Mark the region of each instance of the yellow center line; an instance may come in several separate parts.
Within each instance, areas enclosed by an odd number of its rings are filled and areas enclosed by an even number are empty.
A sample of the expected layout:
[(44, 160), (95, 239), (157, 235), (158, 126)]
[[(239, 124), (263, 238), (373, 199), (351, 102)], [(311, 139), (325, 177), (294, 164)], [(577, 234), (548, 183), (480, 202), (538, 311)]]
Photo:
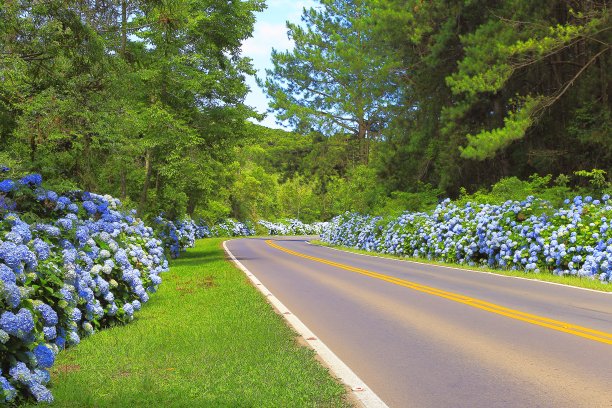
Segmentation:
[(423, 285), (406, 280), (356, 267), (351, 266), (308, 255), (291, 250), (278, 245), (270, 240), (266, 240), (265, 243), (274, 248), (295, 256), (307, 259), (385, 281), (401, 286), (425, 293), (440, 297), (493, 313), (536, 325), (571, 334), (592, 340), (607, 344), (612, 344), (612, 333), (608, 333), (544, 317), (531, 314), (501, 306), (496, 304), (459, 294)]

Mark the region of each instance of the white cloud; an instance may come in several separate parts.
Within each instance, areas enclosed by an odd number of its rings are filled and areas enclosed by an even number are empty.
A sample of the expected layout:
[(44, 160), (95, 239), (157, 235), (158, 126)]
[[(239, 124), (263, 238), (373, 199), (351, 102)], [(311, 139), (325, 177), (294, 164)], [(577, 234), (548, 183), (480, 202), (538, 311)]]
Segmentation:
[[(254, 27), (253, 37), (243, 42), (242, 49), (243, 55), (252, 58), (254, 67), (258, 72), (259, 77), (265, 77), (264, 69), (273, 67), (270, 60), (272, 48), (279, 50), (289, 50), (293, 48), (293, 42), (287, 38), (286, 20), (299, 24), (303, 8), (311, 8), (319, 3), (314, 0), (267, 0), (267, 9), (257, 15), (257, 20)], [(252, 90), (247, 97), (245, 102), (260, 112), (265, 112), (268, 104), (266, 97), (256, 84), (254, 78), (248, 78), (247, 83)], [(273, 115), (269, 115), (261, 124), (275, 128), (280, 126), (275, 124)]]
[(293, 47), (293, 43), (288, 39), (286, 27), (284, 23), (279, 23), (275, 24), (266, 22), (262, 22), (257, 24), (254, 31), (254, 35), (243, 43), (242, 48), (243, 54), (254, 59), (264, 57), (269, 58), (272, 48), (275, 48), (281, 50), (290, 49)]

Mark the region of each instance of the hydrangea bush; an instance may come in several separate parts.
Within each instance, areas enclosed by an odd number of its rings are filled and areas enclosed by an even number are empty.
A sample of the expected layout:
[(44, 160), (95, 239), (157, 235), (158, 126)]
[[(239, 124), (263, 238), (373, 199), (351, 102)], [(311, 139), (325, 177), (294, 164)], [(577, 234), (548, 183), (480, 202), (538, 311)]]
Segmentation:
[(258, 224), (266, 230), (268, 235), (319, 235), (326, 223), (318, 222), (319, 223), (306, 224), (296, 219), (288, 219), (286, 220), (277, 222), (273, 222), (262, 220), (258, 221)]
[(609, 283), (612, 279), (612, 235), (610, 231), (612, 216), (612, 202), (607, 194), (601, 200), (579, 196), (565, 202), (563, 208), (554, 208), (547, 202), (531, 196), (523, 201), (508, 201), (501, 205), (479, 204), (468, 203), (460, 207), (447, 199), (440, 203), (432, 213), (406, 212), (394, 219), (347, 213), (333, 219), (322, 231), (321, 238), (327, 243), (371, 251), (472, 265), (484, 265), (494, 268), (503, 268), (537, 273), (546, 271), (559, 275), (574, 275), (593, 278)]
[(242, 222), (229, 219), (220, 222), (212, 227), (210, 227), (202, 220), (194, 221), (188, 217), (178, 220), (169, 220), (160, 215), (153, 220), (153, 226), (157, 235), (161, 239), (163, 247), (172, 258), (176, 258), (189, 247), (193, 247), (196, 239), (212, 237), (226, 237), (249, 236), (255, 235), (255, 231), (251, 222)]
[(161, 240), (164, 247), (173, 259), (178, 258), (182, 252), (186, 251), (186, 249), (194, 246), (196, 238), (203, 238), (200, 236), (196, 236), (197, 227), (194, 221), (188, 218), (173, 221), (163, 218), (163, 214), (153, 219), (153, 226), (157, 236)]
[[(204, 220), (195, 221), (187, 217), (179, 220), (171, 220), (164, 218), (163, 214), (153, 219), (153, 227), (157, 236), (161, 239), (167, 254), (172, 258), (176, 258), (189, 247), (193, 247), (196, 239), (215, 237), (239, 237), (256, 235), (255, 223), (248, 221), (244, 222), (228, 219), (221, 221), (210, 228)], [(264, 230), (259, 232), (270, 235), (311, 235), (320, 233), (325, 223), (306, 224), (296, 219), (290, 219), (279, 222), (273, 222), (262, 220), (256, 223)]]
[(227, 219), (217, 224), (210, 228), (211, 236), (220, 237), (229, 237), (248, 236), (252, 236), (256, 234), (255, 229), (253, 223), (248, 221), (244, 222), (238, 221), (231, 219)]
[(16, 402), (31, 397), (40, 402), (51, 402), (53, 398), (47, 386), (50, 378), (48, 370), (52, 365), (59, 350), (79, 343), (81, 338), (112, 324), (129, 322), (161, 282), (160, 274), (168, 269), (162, 243), (144, 223), (122, 208), (120, 201), (111, 197), (84, 192), (74, 192), (62, 195), (42, 188), (40, 175), (32, 174), (17, 181), (9, 179), (0, 181), (0, 402)]
[[(48, 369), (52, 367), (58, 352), (67, 347), (77, 345), (82, 338), (113, 324), (129, 322), (161, 282), (160, 274), (169, 269), (165, 253), (175, 258), (195, 243), (195, 239), (216, 236), (248, 236), (256, 234), (253, 223), (228, 219), (210, 228), (201, 220), (196, 222), (188, 218), (172, 221), (160, 216), (153, 220), (153, 228), (147, 226), (131, 212), (123, 208), (121, 202), (113, 197), (78, 191), (62, 194), (41, 188), (42, 176), (33, 173), (19, 180), (5, 179), (0, 181), (0, 402), (17, 402), (32, 398), (39, 402), (50, 402), (54, 399), (47, 385), (50, 380)], [(319, 232), (323, 224), (307, 225), (295, 219), (282, 223), (261, 222), (268, 227), (271, 234), (310, 234)]]
[[(153, 226), (157, 236), (161, 239), (163, 246), (172, 258), (176, 258), (188, 248), (193, 246), (196, 239), (212, 237), (230, 237), (253, 236), (257, 233), (254, 223), (249, 221), (244, 222), (228, 219), (222, 221), (210, 227), (202, 220), (195, 221), (187, 217), (180, 220), (169, 220), (160, 215), (153, 220)], [(320, 223), (306, 224), (296, 219), (289, 219), (284, 221), (276, 222), (261, 220), (256, 224), (264, 230), (259, 232), (271, 235), (319, 235), (326, 223)]]

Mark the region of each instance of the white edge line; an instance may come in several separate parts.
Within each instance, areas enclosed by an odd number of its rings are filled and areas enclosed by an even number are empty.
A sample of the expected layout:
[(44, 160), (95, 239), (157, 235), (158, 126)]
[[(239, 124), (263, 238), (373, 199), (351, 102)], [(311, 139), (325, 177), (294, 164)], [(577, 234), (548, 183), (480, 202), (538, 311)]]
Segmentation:
[(320, 357), (325, 363), (333, 374), (343, 383), (350, 388), (352, 395), (358, 400), (367, 408), (389, 408), (386, 404), (332, 351), (295, 315), (277, 298), (260, 282), (258, 278), (243, 265), (231, 252), (225, 244), (232, 240), (227, 240), (223, 242), (223, 247), (226, 252), (239, 269), (243, 271), (253, 284), (264, 296), (288, 323)]
[(607, 292), (594, 289), (579, 287), (560, 283), (541, 280), (534, 278), (521, 277), (499, 274), (492, 272), (475, 270), (449, 266), (429, 263), (415, 261), (407, 259), (399, 259), (386, 257), (375, 255), (352, 252), (345, 249), (328, 246), (313, 244), (309, 241), (303, 241), (310, 245), (311, 245), (351, 254), (382, 259), (401, 262), (423, 265), (470, 272), (490, 275), (504, 278), (508, 278), (524, 280), (559, 286), (593, 292), (602, 294), (612, 296), (612, 292)]

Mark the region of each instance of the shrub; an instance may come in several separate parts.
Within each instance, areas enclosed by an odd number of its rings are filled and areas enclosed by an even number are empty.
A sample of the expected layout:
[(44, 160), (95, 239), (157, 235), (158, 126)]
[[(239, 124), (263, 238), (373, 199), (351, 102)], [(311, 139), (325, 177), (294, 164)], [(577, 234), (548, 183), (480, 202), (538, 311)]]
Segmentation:
[(560, 275), (575, 275), (600, 279), (603, 283), (612, 280), (612, 235), (610, 231), (610, 220), (612, 216), (612, 202), (607, 194), (600, 200), (578, 196), (571, 201), (566, 199), (561, 208), (554, 208), (549, 202), (531, 196), (522, 201), (507, 201), (502, 204), (476, 204), (469, 202), (461, 205), (445, 200), (431, 212), (407, 212), (387, 222), (379, 217), (348, 213), (333, 219), (321, 233), (322, 240), (332, 244), (399, 255), (418, 257), (462, 264), (478, 265), (536, 272), (546, 271)]
[(60, 349), (78, 344), (81, 338), (109, 325), (129, 322), (161, 282), (160, 274), (168, 268), (161, 241), (155, 237), (153, 230), (122, 208), (120, 201), (111, 197), (78, 191), (62, 195), (42, 188), (40, 175), (32, 174), (17, 181), (8, 179), (0, 182), (0, 402), (14, 402), (33, 397), (36, 401), (49, 402), (54, 398), (46, 386), (50, 379), (48, 371)]
[(318, 223), (306, 224), (296, 219), (289, 219), (277, 222), (273, 222), (262, 220), (258, 221), (258, 225), (264, 228), (264, 234), (271, 235), (318, 235), (321, 231), (325, 224), (326, 223)]

